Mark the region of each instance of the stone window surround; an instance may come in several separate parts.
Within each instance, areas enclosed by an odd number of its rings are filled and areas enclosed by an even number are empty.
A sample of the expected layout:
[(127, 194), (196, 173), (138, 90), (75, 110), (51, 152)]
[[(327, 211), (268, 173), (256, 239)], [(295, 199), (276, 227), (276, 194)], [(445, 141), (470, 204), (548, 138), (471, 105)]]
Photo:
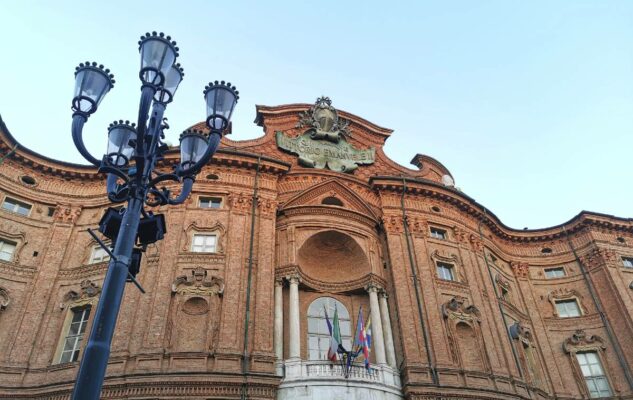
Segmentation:
[[(545, 279), (559, 279), (567, 277), (567, 272), (564, 266), (558, 266), (556, 267), (550, 267), (544, 268), (543, 273), (545, 277)], [(547, 272), (552, 271), (559, 271), (559, 270), (563, 272), (563, 276), (555, 276), (549, 277), (547, 276)]]
[(466, 277), (463, 273), (461, 264), (457, 255), (453, 254), (448, 255), (443, 252), (441, 254), (439, 250), (435, 250), (430, 257), (435, 267), (435, 279), (442, 281), (447, 281), (438, 276), (437, 271), (438, 263), (450, 265), (452, 269), (453, 280), (448, 282), (467, 283)]
[[(33, 203), (22, 200), (15, 197), (12, 197), (8, 195), (5, 195), (0, 203), (0, 209), (6, 212), (9, 212), (13, 214), (25, 217), (29, 217), (34, 207)], [(28, 206), (29, 210), (27, 214), (23, 214), (13, 211), (8, 210), (4, 208), (4, 204), (7, 200)]]
[(431, 238), (445, 241), (449, 239), (448, 229), (443, 228), (435, 226), (429, 226), (429, 234)]
[[(200, 194), (197, 198), (197, 207), (201, 209), (208, 210), (220, 210), (225, 208), (226, 201), (224, 196), (220, 194)], [(211, 201), (213, 200), (219, 200), (220, 203), (218, 207), (204, 207), (200, 204), (204, 201)]]
[[(211, 225), (202, 225), (198, 225), (198, 221), (194, 221), (187, 226), (184, 230), (183, 241), (180, 251), (184, 253), (205, 254), (224, 254), (224, 249), (226, 228), (218, 221)], [(196, 253), (192, 252), (193, 239), (194, 235), (216, 235), (216, 247), (214, 252), (210, 253)]]
[(555, 318), (564, 318), (559, 316), (556, 304), (557, 301), (562, 301), (575, 300), (579, 310), (580, 315), (575, 317), (563, 317), (566, 318), (578, 318), (587, 315), (587, 310), (583, 304), (582, 297), (576, 290), (572, 289), (557, 289), (549, 293), (548, 299), (552, 306), (553, 314)]
[(633, 257), (631, 256), (621, 256), (622, 267), (627, 268), (633, 269)]
[(16, 245), (12, 255), (12, 259), (9, 261), (0, 259), (0, 262), (18, 263), (20, 259), (20, 254), (24, 248), (26, 244), (26, 236), (24, 232), (14, 233), (10, 233), (4, 230), (0, 230), (0, 240), (11, 243)]
[[(109, 255), (105, 250), (101, 248), (101, 246), (94, 241), (92, 241), (87, 259), (87, 264), (96, 264), (104, 262), (108, 262), (110, 260), (110, 256)], [(95, 254), (100, 251), (104, 251), (105, 255), (99, 259), (95, 259)], [(111, 244), (105, 243), (107, 247)]]
[(70, 363), (80, 362), (83, 350), (87, 342), (87, 337), (91, 329), (101, 288), (89, 280), (83, 280), (80, 285), (80, 289), (68, 291), (64, 296), (60, 304), (61, 311), (64, 313), (62, 326), (57, 335), (58, 341), (51, 362), (52, 365), (60, 364), (61, 357), (67, 335), (73, 318), (74, 310), (90, 305), (92, 308), (89, 318), (87, 322), (85, 331), (78, 360)]
[(590, 394), (586, 384), (585, 378), (582, 372), (576, 356), (577, 353), (588, 352), (595, 352), (597, 355), (610, 388), (613, 393), (617, 387), (614, 384), (610, 371), (609, 365), (604, 354), (606, 347), (603, 340), (600, 336), (588, 334), (583, 330), (579, 329), (562, 343), (564, 352), (568, 354), (573, 375), (574, 374), (580, 390), (584, 395), (590, 398)]

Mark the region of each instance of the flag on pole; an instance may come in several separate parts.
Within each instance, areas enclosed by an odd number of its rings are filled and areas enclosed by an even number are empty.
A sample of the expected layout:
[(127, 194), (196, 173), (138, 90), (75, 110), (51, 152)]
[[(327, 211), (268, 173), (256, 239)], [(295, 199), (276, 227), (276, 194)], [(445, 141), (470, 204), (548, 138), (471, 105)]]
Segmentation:
[(366, 369), (369, 370), (370, 368), (370, 362), (369, 357), (371, 346), (371, 332), (370, 328), (371, 324), (371, 316), (367, 319), (367, 323), (364, 327), (362, 333), (363, 339), (362, 344), (362, 348), (364, 357), (364, 361)]
[[(330, 321), (328, 316), (326, 307), (324, 306), (325, 317), (328, 329), (330, 336), (330, 345), (328, 351), (327, 358), (331, 361), (337, 361), (337, 354), (339, 343), (336, 339), (334, 333), (334, 329)], [(338, 325), (338, 316), (335, 310), (335, 325)], [(340, 338), (340, 333), (339, 336)]]

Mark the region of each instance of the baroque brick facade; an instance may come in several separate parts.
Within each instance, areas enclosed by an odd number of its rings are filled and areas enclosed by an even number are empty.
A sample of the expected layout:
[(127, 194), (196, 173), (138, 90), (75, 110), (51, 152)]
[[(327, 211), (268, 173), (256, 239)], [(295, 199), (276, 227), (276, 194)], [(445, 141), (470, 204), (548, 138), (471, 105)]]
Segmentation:
[[(395, 395), (410, 399), (579, 399), (591, 396), (576, 354), (596, 353), (613, 398), (633, 398), (633, 271), (625, 261), (633, 258), (633, 220), (584, 211), (563, 225), (537, 230), (514, 230), (504, 225), (495, 215), (451, 185), (450, 171), (433, 158), (419, 154), (411, 161), (418, 169), (405, 168), (387, 158), (382, 147), (392, 132), (356, 116), (338, 111), (349, 122), (347, 142), (359, 149), (375, 148), (375, 160), (347, 173), (301, 165), (297, 156), (280, 149), (275, 139), (276, 131), (295, 138), (306, 130), (300, 122), (311, 105), (297, 104), (274, 107), (258, 106), (256, 122), (265, 130), (260, 138), (238, 142), (225, 137), (216, 155), (199, 175), (189, 200), (182, 205), (152, 209), (166, 215), (166, 238), (146, 249), (138, 278), (148, 293), (143, 295), (131, 284), (126, 288), (102, 395), (106, 399), (144, 399), (277, 398), (293, 364), (283, 364), (298, 350), (300, 360), (309, 360), (307, 311), (313, 301), (324, 296), (335, 298), (349, 310), (353, 326), (360, 307), (369, 312), (373, 290), (390, 312), (382, 321), (384, 353), (396, 376)], [(95, 229), (109, 203), (105, 194), (104, 177), (91, 167), (56, 161), (21, 147), (0, 120), (0, 201), (17, 201), (31, 207), (25, 215), (0, 208), (0, 240), (13, 246), (6, 260), (0, 259), (0, 399), (67, 399), (78, 370), (78, 361), (59, 362), (71, 310), (97, 303), (107, 264), (90, 258), (96, 244), (85, 229)], [(291, 340), (292, 286), (298, 287), (300, 344), (293, 348)], [(213, 252), (192, 252), (193, 234), (214, 234), (218, 240)], [(580, 315), (563, 318), (557, 308), (565, 301), (575, 301)], [(206, 196), (222, 200), (218, 208), (201, 208), (198, 201)], [(160, 168), (169, 169), (179, 158), (174, 148)], [(450, 269), (450, 279), (439, 274), (439, 265)], [(308, 365), (307, 373), (333, 373)], [(380, 365), (376, 348), (371, 361)], [(551, 268), (563, 270), (552, 278)], [(281, 325), (279, 343), (274, 335)]]

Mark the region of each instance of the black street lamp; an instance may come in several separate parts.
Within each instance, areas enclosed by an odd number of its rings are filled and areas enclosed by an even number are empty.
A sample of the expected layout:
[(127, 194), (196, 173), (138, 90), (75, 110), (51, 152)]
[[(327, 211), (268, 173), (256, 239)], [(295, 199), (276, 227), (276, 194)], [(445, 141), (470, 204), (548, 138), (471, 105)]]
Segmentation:
[[(135, 278), (140, 262), (140, 257), (147, 245), (163, 238), (166, 231), (163, 215), (155, 215), (145, 210), (144, 205), (153, 206), (182, 203), (190, 194), (196, 175), (211, 158), (218, 146), (223, 132), (229, 126), (231, 115), (239, 97), (235, 87), (229, 83), (215, 81), (206, 86), (204, 92), (207, 108), (207, 124), (210, 130), (208, 134), (199, 131), (187, 130), (180, 137), (181, 161), (172, 174), (155, 171), (156, 162), (162, 158), (169, 147), (163, 142), (163, 130), (169, 128), (162, 121), (167, 104), (171, 102), (184, 75), (183, 70), (175, 61), (178, 55), (176, 43), (162, 33), (154, 32), (141, 37), (139, 48), (141, 56), (140, 78), (142, 82), (140, 103), (137, 124), (121, 120), (109, 125), (107, 153), (99, 160), (89, 153), (84, 144), (82, 134), (84, 124), (97, 109), (103, 98), (114, 85), (113, 75), (100, 64), (87, 62), (80, 64), (75, 73), (76, 85), (72, 105), (73, 113), (72, 134), (75, 145), (84, 158), (107, 174), (106, 188), (109, 200), (115, 203), (127, 203), (127, 208), (119, 210), (110, 208), (100, 222), (100, 231), (115, 243), (113, 250), (105, 248), (111, 257), (88, 341), (86, 345), (72, 396), (74, 400), (98, 400), (110, 355), (110, 347), (126, 281), (132, 281), (142, 290)], [(180, 182), (182, 187), (179, 197), (173, 198), (167, 188), (158, 189), (156, 185), (166, 181)]]

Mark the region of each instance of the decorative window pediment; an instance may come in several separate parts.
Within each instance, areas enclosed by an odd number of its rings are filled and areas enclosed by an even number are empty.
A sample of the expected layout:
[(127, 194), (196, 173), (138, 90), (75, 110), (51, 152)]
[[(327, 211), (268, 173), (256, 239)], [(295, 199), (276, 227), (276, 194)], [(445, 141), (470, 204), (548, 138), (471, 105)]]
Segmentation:
[(0, 241), (7, 243), (7, 252), (8, 254), (10, 249), (10, 260), (4, 260), (4, 258), (0, 258), (0, 260), (11, 262), (19, 263), (21, 253), (27, 243), (25, 232), (19, 231), (16, 226), (6, 221), (4, 222), (0, 222)]
[(184, 229), (185, 235), (185, 239), (180, 251), (190, 252), (192, 248), (192, 243), (194, 235), (215, 235), (216, 239), (215, 244), (215, 251), (212, 252), (223, 254), (225, 249), (225, 238), (226, 228), (218, 221), (210, 225), (205, 225), (199, 224), (195, 220)]
[[(560, 315), (560, 311), (561, 307), (560, 304), (575, 301), (578, 308), (579, 316), (586, 315), (586, 309), (583, 303), (583, 297), (574, 289), (561, 288), (553, 291), (548, 294), (548, 299), (552, 305), (553, 309), (555, 315)], [(560, 305), (557, 307), (557, 303)]]
[(451, 267), (452, 279), (445, 279), (446, 276), (443, 277), (438, 274), (438, 278), (445, 280), (450, 280), (462, 283), (468, 283), (462, 267), (459, 257), (455, 254), (450, 254), (436, 250), (431, 254), (431, 258), (436, 266), (436, 269), (438, 269), (438, 273), (440, 272), (438, 268), (442, 265)]
[(69, 290), (63, 297), (60, 306), (61, 310), (67, 308), (68, 306), (75, 307), (80, 305), (92, 303), (101, 292), (101, 287), (90, 280), (84, 280), (80, 283), (79, 288)]
[(563, 344), (563, 350), (567, 353), (573, 353), (587, 351), (598, 351), (605, 350), (606, 346), (603, 339), (600, 336), (587, 334), (584, 330), (576, 330), (575, 333), (565, 340)]

